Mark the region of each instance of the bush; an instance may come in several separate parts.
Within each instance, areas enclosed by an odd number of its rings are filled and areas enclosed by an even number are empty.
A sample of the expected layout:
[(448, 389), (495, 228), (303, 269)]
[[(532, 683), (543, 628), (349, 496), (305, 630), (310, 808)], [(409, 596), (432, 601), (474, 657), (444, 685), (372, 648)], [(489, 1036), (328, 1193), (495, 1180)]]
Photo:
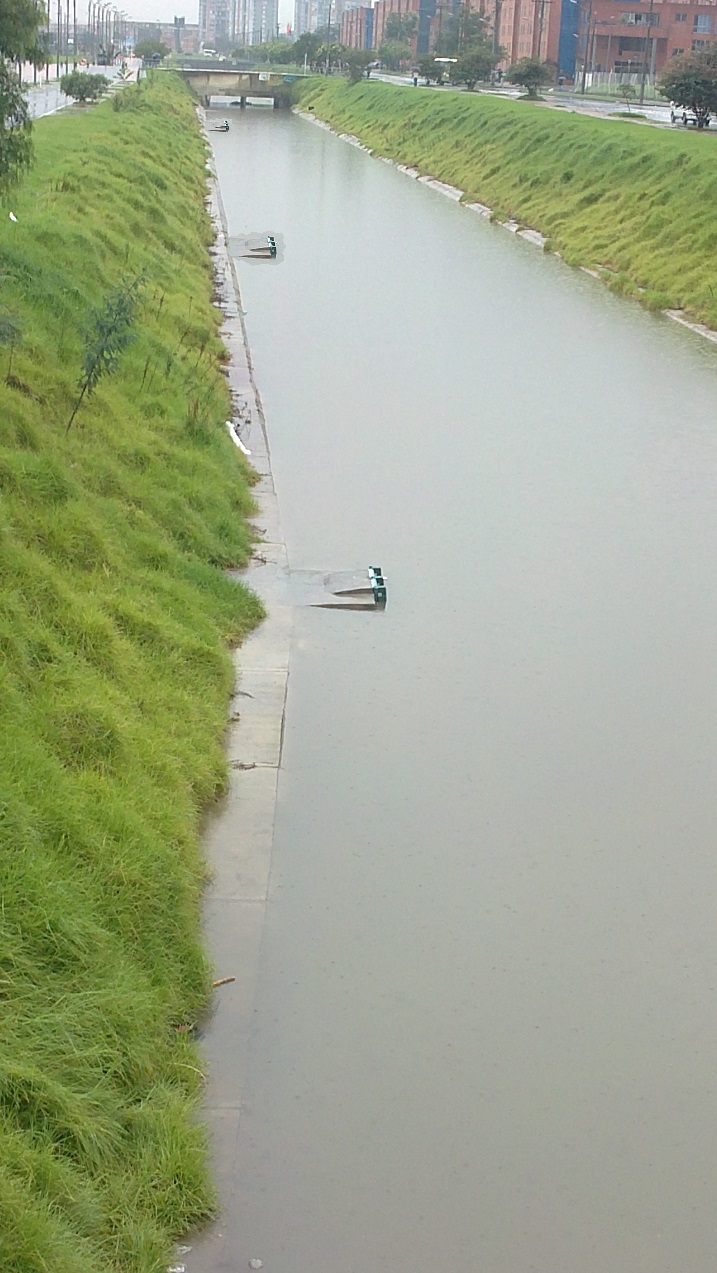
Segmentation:
[(61, 91), (67, 96), (71, 97), (80, 102), (94, 101), (99, 98), (109, 85), (110, 81), (107, 77), (101, 74), (94, 74), (86, 72), (74, 71), (61, 77), (60, 84)]

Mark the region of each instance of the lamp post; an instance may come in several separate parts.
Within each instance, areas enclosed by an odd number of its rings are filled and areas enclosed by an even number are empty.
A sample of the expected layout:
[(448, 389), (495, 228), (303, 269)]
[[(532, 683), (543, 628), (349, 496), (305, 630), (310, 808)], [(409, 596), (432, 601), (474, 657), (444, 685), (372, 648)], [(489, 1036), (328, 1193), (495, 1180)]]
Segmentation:
[(545, 8), (546, 0), (535, 0), (535, 4), (538, 11), (537, 32), (537, 49), (534, 44), (535, 50), (533, 56), (539, 60), (541, 59), (545, 16)]
[(111, 6), (108, 0), (101, 0), (99, 8), (100, 8), (99, 30), (100, 36), (98, 52), (99, 59), (99, 50), (102, 49), (105, 60), (104, 64), (107, 65), (107, 60), (109, 40), (109, 17)]
[(56, 77), (59, 81), (61, 69), (61, 43), (62, 21), (62, 15), (61, 0), (57, 0), (57, 6), (56, 10), (57, 16), (56, 47)]
[(583, 56), (583, 61), (581, 83), (581, 94), (585, 96), (586, 90), (588, 59), (591, 39), (592, 7), (592, 0), (589, 0), (586, 19), (585, 30), (585, 44)]
[(325, 73), (327, 77), (330, 72), (331, 36), (331, 12), (332, 0), (329, 0), (327, 20), (327, 49)]
[(652, 27), (652, 21), (654, 5), (654, 0), (650, 0), (649, 8), (647, 16), (647, 27), (645, 36), (641, 74), (639, 103), (641, 107), (644, 103), (645, 88), (648, 66), (648, 51), (650, 46)]
[(497, 55), (499, 44), (500, 20), (503, 0), (495, 0), (494, 13), (493, 35), (492, 42), (492, 51), (494, 55)]

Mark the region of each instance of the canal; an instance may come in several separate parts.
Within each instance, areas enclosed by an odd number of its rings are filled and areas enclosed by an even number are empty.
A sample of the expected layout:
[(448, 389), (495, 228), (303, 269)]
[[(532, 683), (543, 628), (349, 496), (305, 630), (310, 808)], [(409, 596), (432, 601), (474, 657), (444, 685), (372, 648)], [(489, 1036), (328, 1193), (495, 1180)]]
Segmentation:
[(269, 903), (261, 950), (231, 1212), (221, 1219), (228, 1240), (217, 1268), (239, 1270), (258, 1257), (267, 1273), (709, 1273), (717, 1250), (714, 1128), (717, 1117), (717, 582), (717, 351), (393, 169), (292, 115), (250, 107), (212, 142), (231, 234), (271, 231), (282, 237), (280, 261), (238, 263), (248, 331), (268, 423), (283, 526), (292, 569), (341, 569), (379, 562), (389, 577), (389, 603), (384, 615), (296, 609)]

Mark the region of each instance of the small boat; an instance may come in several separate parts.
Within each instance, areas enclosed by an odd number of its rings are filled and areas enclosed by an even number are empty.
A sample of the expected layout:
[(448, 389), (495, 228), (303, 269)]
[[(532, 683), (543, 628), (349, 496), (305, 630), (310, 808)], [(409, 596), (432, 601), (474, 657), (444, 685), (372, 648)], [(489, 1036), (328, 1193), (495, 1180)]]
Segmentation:
[(211, 131), (222, 132), (229, 132), (229, 124), (228, 120), (224, 120), (221, 124), (213, 126)]

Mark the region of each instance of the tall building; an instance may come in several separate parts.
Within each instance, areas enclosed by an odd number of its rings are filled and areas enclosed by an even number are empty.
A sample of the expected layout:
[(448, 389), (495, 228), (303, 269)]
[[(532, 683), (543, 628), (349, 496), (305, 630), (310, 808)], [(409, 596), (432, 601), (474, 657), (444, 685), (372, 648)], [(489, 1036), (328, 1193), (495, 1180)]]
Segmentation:
[(235, 0), (199, 0), (199, 35), (201, 44), (213, 48), (219, 40), (233, 40), (235, 33), (236, 17)]
[(249, 44), (261, 44), (276, 39), (278, 34), (278, 0), (249, 0)]
[(311, 7), (310, 0), (295, 0), (294, 7), (294, 35), (297, 38), (309, 31), (310, 11)]

